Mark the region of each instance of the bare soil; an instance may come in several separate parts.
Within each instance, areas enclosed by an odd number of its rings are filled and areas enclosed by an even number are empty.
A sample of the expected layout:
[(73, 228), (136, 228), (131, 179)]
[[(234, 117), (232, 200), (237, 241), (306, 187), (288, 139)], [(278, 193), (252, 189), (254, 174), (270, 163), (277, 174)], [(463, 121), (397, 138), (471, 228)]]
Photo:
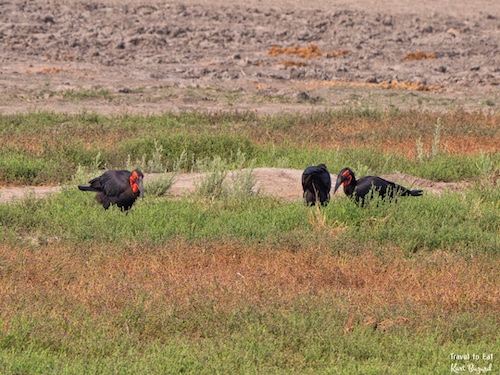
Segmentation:
[[(500, 2), (489, 0), (464, 1), (396, 0), (320, 1), (313, 4), (299, 0), (252, 0), (229, 2), (221, 0), (174, 0), (166, 2), (157, 0), (39, 0), (21, 1), (7, 0), (0, 4), (0, 113), (7, 114), (35, 111), (51, 111), (71, 113), (94, 112), (105, 114), (153, 114), (194, 109), (210, 111), (233, 110), (252, 110), (264, 115), (284, 111), (305, 111), (354, 107), (415, 109), (443, 111), (460, 108), (467, 110), (497, 111), (500, 104)], [(298, 189), (300, 171), (280, 171), (277, 178), (274, 169), (270, 175), (259, 175), (258, 181), (277, 190), (269, 193), (287, 197), (301, 195)], [(25, 194), (23, 189), (2, 189), (0, 199)], [(440, 189), (438, 184), (417, 180), (425, 190)], [(37, 187), (34, 194), (44, 194), (54, 188)], [(408, 183), (416, 178), (397, 175)], [(255, 172), (265, 174), (265, 169)]]
[[(263, 194), (291, 201), (302, 199), (303, 192), (301, 182), (302, 170), (277, 168), (257, 168), (252, 172), (256, 182), (255, 188)], [(428, 193), (440, 195), (446, 191), (458, 191), (463, 190), (466, 185), (465, 183), (454, 183), (436, 182), (401, 173), (396, 173), (382, 176), (384, 178), (393, 181), (413, 189), (423, 189)], [(203, 177), (203, 174), (193, 174), (185, 173), (176, 175), (174, 183), (168, 195), (179, 197), (193, 192), (195, 188), (196, 180)], [(335, 196), (344, 196), (343, 190), (339, 189)], [(332, 179), (334, 184), (337, 175), (333, 174)], [(154, 175), (146, 175), (146, 177), (154, 178)]]
[[(465, 1), (393, 0), (381, 2), (374, 0), (344, 1), (327, 0), (311, 4), (297, 0), (251, 0), (231, 2), (220, 0), (175, 0), (167, 2), (156, 0), (83, 0), (44, 0), (14, 1), (2, 1), (0, 12), (0, 113), (47, 110), (78, 113), (84, 110), (108, 114), (139, 113), (157, 113), (189, 109), (220, 110), (254, 110), (262, 114), (288, 110), (300, 111), (356, 105), (440, 110), (455, 107), (492, 110), (499, 106), (500, 62), (500, 2), (488, 0)], [(269, 55), (272, 47), (306, 49), (316, 45), (315, 53)]]

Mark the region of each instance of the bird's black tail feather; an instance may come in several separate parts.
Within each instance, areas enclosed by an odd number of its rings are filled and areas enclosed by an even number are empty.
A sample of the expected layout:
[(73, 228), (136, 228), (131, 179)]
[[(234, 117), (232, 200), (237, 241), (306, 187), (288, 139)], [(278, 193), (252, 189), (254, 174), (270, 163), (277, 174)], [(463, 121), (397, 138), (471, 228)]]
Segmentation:
[(412, 196), (419, 196), (423, 195), (423, 190), (411, 190), (409, 191)]
[(98, 192), (100, 191), (90, 186), (78, 185), (79, 190), (84, 191)]

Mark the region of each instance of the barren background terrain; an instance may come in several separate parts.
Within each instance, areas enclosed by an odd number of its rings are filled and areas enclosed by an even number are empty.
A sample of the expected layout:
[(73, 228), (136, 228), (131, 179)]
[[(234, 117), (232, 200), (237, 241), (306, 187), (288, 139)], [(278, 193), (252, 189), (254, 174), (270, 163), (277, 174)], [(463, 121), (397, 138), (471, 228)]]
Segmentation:
[[(385, 107), (392, 104), (398, 107), (447, 108), (451, 105), (469, 108), (487, 108), (498, 104), (498, 86), (500, 82), (500, 2), (490, 0), (458, 1), (323, 1), (307, 6), (296, 0), (228, 2), (195, 0), (163, 2), (154, 0), (114, 1), (35, 0), (31, 1), (3, 1), (0, 10), (0, 112), (11, 113), (33, 110), (52, 110), (68, 112), (95, 111), (102, 113), (154, 113), (192, 108), (212, 110), (227, 109), (252, 109), (264, 113), (283, 110), (308, 110), (312, 108), (360, 104)], [(284, 53), (293, 46), (307, 50), (301, 55)], [(67, 93), (71, 90), (76, 93), (86, 90), (77, 100)]]

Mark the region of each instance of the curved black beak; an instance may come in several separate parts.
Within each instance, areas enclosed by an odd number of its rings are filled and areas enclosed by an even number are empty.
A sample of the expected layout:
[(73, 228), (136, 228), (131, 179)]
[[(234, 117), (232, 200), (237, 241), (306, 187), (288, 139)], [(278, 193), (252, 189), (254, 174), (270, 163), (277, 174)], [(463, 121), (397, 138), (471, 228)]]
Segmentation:
[(141, 198), (144, 199), (144, 191), (143, 178), (141, 175), (139, 178), (138, 184)]
[(343, 177), (339, 174), (337, 177), (335, 186), (334, 191), (334, 195), (338, 189), (343, 182), (344, 181)]

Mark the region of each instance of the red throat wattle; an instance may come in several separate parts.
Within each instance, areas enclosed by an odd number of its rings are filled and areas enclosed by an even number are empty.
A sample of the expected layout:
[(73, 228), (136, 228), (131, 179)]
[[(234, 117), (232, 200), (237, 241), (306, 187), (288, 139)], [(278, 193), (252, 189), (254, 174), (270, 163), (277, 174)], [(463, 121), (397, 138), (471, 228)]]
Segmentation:
[(342, 175), (345, 179), (343, 182), (343, 186), (345, 187), (349, 186), (352, 180), (352, 176), (349, 171), (345, 171)]
[(137, 182), (139, 179), (139, 177), (136, 171), (133, 171), (129, 179), (131, 188), (134, 193), (138, 193), (140, 190), (139, 186), (137, 183)]

